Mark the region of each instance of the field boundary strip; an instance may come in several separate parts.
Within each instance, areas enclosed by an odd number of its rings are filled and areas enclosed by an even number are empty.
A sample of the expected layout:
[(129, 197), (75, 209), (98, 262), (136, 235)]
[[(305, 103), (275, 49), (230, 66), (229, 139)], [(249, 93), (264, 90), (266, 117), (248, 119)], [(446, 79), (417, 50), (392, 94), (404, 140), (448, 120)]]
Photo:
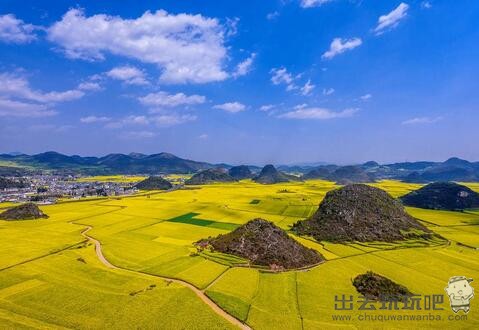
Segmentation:
[(79, 242), (74, 243), (76, 244), (69, 245), (65, 247), (46, 254), (35, 257), (6, 267), (0, 269), (0, 271), (4, 271), (12, 268), (18, 266), (31, 262), (47, 257), (53, 255), (57, 254), (64, 251), (85, 243), (89, 241), (86, 239)]
[(45, 284), (46, 283), (38, 279), (31, 279), (22, 282), (11, 285), (0, 290), (0, 299), (4, 299), (19, 292), (21, 292), (41, 286)]
[(246, 320), (248, 320), (253, 303), (258, 295), (260, 290), (260, 278), (259, 273), (257, 277), (257, 282), (255, 287), (255, 291), (250, 300), (247, 313), (245, 319)]
[(206, 293), (206, 291), (219, 281), (226, 273), (227, 272), (233, 267), (229, 266), (220, 274), (204, 288), (202, 291)]
[[(0, 320), (3, 319), (10, 321), (17, 324), (26, 326), (26, 327), (43, 330), (53, 330), (51, 329), (59, 330), (70, 329), (53, 324), (42, 321), (28, 317), (24, 315), (16, 313), (12, 311), (6, 311), (0, 308)], [(14, 315), (15, 319), (13, 321), (10, 317)]]
[(295, 291), (296, 303), (299, 317), (301, 321), (301, 329), (304, 330), (304, 320), (301, 311), (299, 299), (298, 286), (298, 272), (295, 272), (295, 279), (294, 277), (295, 283)]

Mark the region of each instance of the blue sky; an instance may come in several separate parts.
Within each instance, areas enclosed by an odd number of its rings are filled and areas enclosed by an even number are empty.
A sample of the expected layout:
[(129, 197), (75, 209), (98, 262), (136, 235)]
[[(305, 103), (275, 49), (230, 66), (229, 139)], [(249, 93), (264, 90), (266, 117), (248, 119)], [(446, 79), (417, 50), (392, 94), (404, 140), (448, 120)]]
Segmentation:
[(292, 0), (274, 1), (19, 1), (3, 0), (0, 12), (0, 152), (18, 151), (32, 153), (54, 150), (67, 154), (98, 155), (120, 152), (170, 152), (180, 156), (204, 161), (255, 164), (313, 162), (357, 163), (373, 159), (382, 162), (421, 160), (443, 160), (453, 155), (478, 161), (479, 85), (479, 2), (473, 0), (453, 1)]

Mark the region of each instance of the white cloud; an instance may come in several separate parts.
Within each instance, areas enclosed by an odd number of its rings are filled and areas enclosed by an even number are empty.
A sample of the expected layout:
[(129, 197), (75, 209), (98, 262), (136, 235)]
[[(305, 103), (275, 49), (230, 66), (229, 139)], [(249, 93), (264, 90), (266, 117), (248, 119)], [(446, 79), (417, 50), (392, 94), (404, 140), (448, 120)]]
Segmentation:
[(152, 122), (158, 126), (163, 127), (165, 127), (177, 125), (197, 120), (197, 116), (188, 114), (181, 114), (171, 113), (169, 114), (161, 115), (150, 118), (151, 122)]
[(288, 72), (286, 68), (282, 67), (283, 68), (273, 68), (270, 72), (272, 75), (271, 80), (274, 85), (278, 85), (283, 83), (287, 84), (291, 84), (293, 82), (293, 78), (291, 74), (289, 73)]
[(178, 114), (174, 112), (170, 112), (157, 115), (153, 116), (149, 116), (139, 115), (140, 116), (131, 115), (115, 121), (106, 124), (104, 128), (113, 129), (118, 129), (131, 126), (148, 126), (155, 125), (159, 127), (167, 127), (181, 124), (196, 120), (198, 118), (194, 115), (186, 114)]
[(270, 72), (272, 76), (271, 77), (271, 82), (275, 85), (285, 84), (287, 89), (285, 90), (290, 91), (298, 89), (298, 87), (294, 83), (295, 80), (300, 78), (302, 74), (301, 74), (294, 76), (290, 73), (288, 72), (286, 68), (282, 67), (280, 68), (273, 68)]
[(231, 37), (237, 34), (238, 30), (238, 24), (240, 20), (238, 17), (233, 17), (235, 18), (226, 18), (226, 20), (225, 33), (227, 37)]
[(40, 104), (36, 104), (25, 102), (6, 99), (0, 98), (0, 116), (23, 117), (43, 117), (52, 116), (56, 114), (56, 112), (47, 108), (47, 106)]
[(292, 91), (298, 89), (298, 88), (299, 87), (294, 84), (289, 84), (288, 86), (287, 84), (286, 91)]
[(432, 8), (432, 4), (428, 1), (422, 1), (421, 4), (421, 8), (424, 9), (428, 9)]
[(235, 113), (243, 111), (247, 108), (246, 107), (244, 104), (237, 102), (228, 102), (230, 103), (226, 103), (213, 106), (214, 109), (218, 109), (226, 111), (231, 113)]
[(146, 139), (155, 137), (157, 135), (153, 132), (149, 131), (128, 131), (118, 136), (121, 138), (128, 139)]
[(417, 117), (415, 118), (409, 119), (402, 122), (403, 125), (407, 125), (426, 124), (432, 124), (442, 120), (444, 118), (442, 117), (432, 117), (434, 118), (428, 117)]
[(150, 124), (150, 119), (147, 117), (143, 115), (138, 116), (132, 115), (130, 115), (118, 120), (113, 121), (105, 125), (105, 128), (112, 129), (117, 129), (122, 128), (126, 126), (139, 125), (146, 125)]
[(322, 94), (326, 96), (331, 95), (335, 92), (335, 89), (333, 88), (325, 88), (324, 90), (323, 88)]
[(334, 38), (330, 45), (330, 49), (323, 54), (322, 57), (324, 59), (330, 59), (348, 50), (351, 50), (355, 48), (360, 46), (362, 44), (362, 40), (359, 38), (344, 39), (340, 38)]
[(318, 7), (322, 5), (334, 1), (332, 0), (301, 0), (300, 5), (303, 8), (307, 8)]
[(301, 86), (301, 94), (305, 96), (310, 94), (315, 87), (315, 85), (313, 84), (311, 84), (311, 80), (308, 80), (302, 88)]
[(378, 24), (374, 30), (377, 36), (383, 33), (387, 30), (395, 28), (399, 23), (403, 19), (407, 16), (407, 10), (409, 9), (409, 5), (405, 3), (400, 3), (396, 8), (389, 13), (385, 15), (380, 16), (378, 20)]
[(202, 134), (198, 136), (199, 139), (204, 140), (208, 139), (209, 135), (208, 137), (208, 134)]
[(83, 82), (78, 85), (78, 89), (80, 90), (87, 91), (98, 91), (102, 90), (102, 88), (100, 84), (96, 82)]
[(118, 16), (111, 16), (102, 14), (86, 17), (83, 11), (79, 9), (70, 9), (62, 18), (48, 29), (48, 39), (60, 45), (67, 56), (71, 58), (94, 60), (103, 60), (106, 53), (133, 58), (145, 63), (157, 64), (161, 71), (160, 80), (167, 83), (202, 83), (225, 80), (229, 75), (223, 70), (223, 63), (227, 55), (227, 50), (224, 44), (225, 27), (221, 25), (217, 19), (205, 17), (201, 15), (177, 14), (169, 14), (163, 10), (152, 12), (147, 11), (142, 16), (135, 19), (124, 19)]
[(274, 108), (275, 106), (271, 104), (266, 104), (268, 105), (264, 105), (260, 107), (260, 111), (262, 111), (266, 112)]
[(237, 77), (246, 75), (247, 74), (251, 71), (251, 68), (254, 60), (256, 56), (256, 53), (252, 53), (248, 58), (238, 64), (234, 72), (233, 73), (233, 77), (237, 78)]
[(161, 92), (151, 93), (138, 99), (142, 104), (150, 107), (148, 111), (149, 116), (128, 116), (118, 121), (107, 124), (105, 127), (110, 128), (121, 128), (128, 125), (154, 125), (158, 127), (167, 127), (181, 124), (197, 120), (197, 115), (178, 113), (172, 109), (176, 107), (200, 104), (204, 103), (207, 99), (203, 96), (197, 95), (187, 95), (183, 93), (169, 94), (167, 92), (159, 91)]
[(55, 91), (46, 93), (34, 90), (30, 86), (28, 81), (24, 77), (8, 73), (0, 73), (0, 95), (4, 95), (8, 97), (16, 97), (41, 103), (55, 103), (69, 101), (78, 99), (84, 96), (85, 93), (77, 89), (60, 92)]
[(353, 116), (359, 109), (346, 109), (339, 112), (335, 112), (329, 109), (316, 107), (307, 107), (303, 106), (297, 107), (292, 111), (282, 114), (278, 116), (279, 118), (296, 119), (301, 119), (305, 120), (309, 119), (320, 120), (325, 120), (337, 118), (345, 118)]
[(103, 116), (102, 117), (92, 116), (86, 116), (88, 117), (84, 117), (80, 118), (80, 122), (83, 123), (93, 123), (102, 122), (106, 122), (111, 120), (111, 118)]
[(360, 96), (360, 98), (362, 101), (366, 101), (372, 98), (372, 95), (368, 93), (369, 94), (367, 94)]
[(273, 11), (275, 12), (268, 13), (266, 17), (269, 20), (273, 20), (277, 18), (278, 16), (279, 18), (280, 13), (277, 11)]
[(145, 85), (149, 84), (143, 71), (135, 67), (131, 66), (120, 66), (113, 69), (106, 73), (107, 76), (113, 79), (120, 80), (130, 85)]
[(174, 107), (182, 105), (192, 105), (203, 104), (206, 100), (205, 96), (197, 95), (187, 95), (183, 93), (171, 94), (161, 91), (156, 93), (151, 93), (145, 96), (139, 98), (140, 103), (150, 106), (169, 107)]
[(95, 74), (91, 76), (88, 78), (92, 81), (100, 81), (104, 80), (104, 76), (101, 74)]
[(56, 132), (61, 133), (66, 132), (75, 127), (71, 125), (62, 125), (60, 126), (48, 124), (39, 124), (37, 125), (32, 125), (28, 127), (29, 130), (36, 131), (41, 131)]
[(12, 14), (8, 14), (0, 16), (0, 41), (8, 43), (14, 43), (21, 44), (28, 43), (36, 39), (36, 35), (34, 33), (35, 27), (30, 24), (25, 24), (22, 20), (18, 19)]
[(308, 107), (308, 104), (304, 103), (303, 104), (299, 104), (294, 107), (294, 111), (295, 110), (303, 109)]
[(149, 124), (149, 120), (146, 116), (140, 115), (142, 116), (137, 116), (132, 115), (128, 116), (123, 119), (123, 123), (129, 125), (147, 125)]
[(59, 92), (58, 91), (44, 92), (32, 89), (27, 79), (17, 74), (7, 73), (0, 73), (0, 90), (1, 108), (2, 116), (28, 116), (29, 114), (34, 117), (45, 116), (50, 116), (57, 113), (50, 109), (51, 106), (57, 103), (75, 100), (82, 97), (86, 94), (80, 89), (75, 89)]
[(83, 91), (77, 90), (67, 90), (69, 91), (59, 92), (50, 92), (42, 94), (32, 94), (30, 99), (40, 102), (51, 103), (55, 103), (76, 100), (81, 98), (85, 95)]

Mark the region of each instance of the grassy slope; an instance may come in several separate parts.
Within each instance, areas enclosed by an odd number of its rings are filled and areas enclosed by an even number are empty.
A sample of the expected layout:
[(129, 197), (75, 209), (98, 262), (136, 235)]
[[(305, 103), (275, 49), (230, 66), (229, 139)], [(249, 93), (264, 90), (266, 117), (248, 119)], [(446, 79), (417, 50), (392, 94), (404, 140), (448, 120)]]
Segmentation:
[[(317, 180), (304, 183), (289, 183), (277, 185), (259, 185), (246, 181), (238, 183), (209, 185), (195, 190), (181, 190), (169, 193), (119, 199), (63, 204), (41, 207), (52, 218), (34, 224), (0, 223), (0, 231), (6, 233), (0, 247), (10, 251), (5, 265), (25, 261), (28, 257), (41, 255), (59, 247), (81, 241), (78, 226), (66, 223), (70, 220), (95, 227), (89, 233), (102, 242), (105, 256), (114, 264), (144, 272), (183, 279), (200, 288), (206, 288), (206, 293), (227, 311), (259, 329), (275, 327), (284, 329), (309, 328), (337, 326), (342, 324), (331, 320), (334, 309), (334, 296), (338, 294), (356, 294), (350, 280), (358, 274), (371, 270), (386, 276), (420, 294), (442, 294), (449, 276), (463, 275), (479, 279), (478, 251), (454, 243), (449, 246), (420, 247), (412, 241), (414, 248), (404, 249), (406, 244), (321, 244), (301, 238), (302, 242), (322, 252), (329, 261), (310, 271), (279, 274), (265, 274), (253, 269), (238, 269), (190, 254), (195, 251), (191, 243), (201, 238), (228, 232), (221, 228), (168, 220), (190, 213), (198, 213), (197, 218), (228, 224), (240, 224), (256, 217), (263, 217), (286, 229), (294, 222), (314, 212), (325, 193), (335, 187), (333, 183)], [(447, 213), (414, 209), (407, 209), (411, 214), (426, 221), (426, 225), (449, 239), (468, 245), (479, 243), (477, 220), (479, 213)], [(59, 277), (51, 284), (55, 288), (40, 296), (27, 291), (21, 295), (26, 298), (17, 303), (17, 307), (26, 308), (23, 315), (33, 322), (42, 318), (36, 314), (29, 314), (30, 304), (36, 304), (42, 313), (49, 313), (51, 305), (42, 301), (50, 296), (57, 303), (70, 300), (59, 292), (65, 286), (82, 291), (82, 281)], [(145, 317), (143, 325), (148, 328), (172, 319), (188, 320), (188, 312), (198, 317), (198, 326), (221, 324), (222, 320), (209, 312), (208, 308), (192, 307), (189, 302), (174, 300), (187, 298), (172, 298), (177, 307), (169, 309), (166, 318), (159, 312), (152, 318)], [(81, 327), (91, 326), (98, 316), (88, 309), (82, 316), (67, 312), (59, 318), (66, 322), (79, 322)], [(38, 273), (36, 260), (0, 273), (0, 286), (6, 287), (13, 276), (2, 276), (7, 272)], [(399, 196), (418, 186), (389, 181), (375, 184)], [(111, 283), (102, 281), (96, 273), (101, 266), (93, 267), (93, 261), (89, 261), (81, 265), (84, 272), (97, 281), (98, 290), (106, 290)], [(447, 328), (451, 324), (446, 321), (432, 324), (408, 322), (397, 323), (397, 327), (412, 328), (438, 326)], [(469, 320), (458, 322), (455, 326), (466, 327), (479, 326), (479, 314), (471, 312), (468, 316)], [(115, 300), (106, 295), (102, 299), (104, 309), (117, 309)], [(66, 267), (59, 255), (40, 260), (50, 260), (52, 269), (56, 266)], [(79, 294), (85, 303), (95, 302), (101, 298)], [(367, 328), (378, 324), (356, 321), (358, 327)], [(451, 314), (446, 300), (442, 314), (445, 318)], [(479, 310), (479, 302), (472, 300), (472, 310)], [(149, 306), (150, 300), (138, 301), (139, 306)], [(17, 316), (11, 316), (4, 324), (15, 321)], [(107, 322), (100, 318), (96, 325)], [(147, 295), (154, 294), (155, 290), (147, 291)], [(285, 188), (291, 193), (280, 193)], [(24, 238), (21, 245), (14, 243)], [(64, 254), (81, 253), (69, 251)], [(260, 200), (252, 205), (251, 200)]]

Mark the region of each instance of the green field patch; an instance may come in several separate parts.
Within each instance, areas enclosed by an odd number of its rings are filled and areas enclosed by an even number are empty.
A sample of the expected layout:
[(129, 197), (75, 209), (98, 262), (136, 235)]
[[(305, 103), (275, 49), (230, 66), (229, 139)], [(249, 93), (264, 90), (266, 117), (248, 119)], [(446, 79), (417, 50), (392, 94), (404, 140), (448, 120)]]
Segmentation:
[(402, 196), (410, 192), (418, 189), (422, 187), (422, 184), (406, 183), (398, 181), (392, 180), (382, 180), (375, 183), (370, 183), (369, 185), (382, 189), (386, 191), (395, 198)]
[(479, 221), (479, 214), (472, 212), (464, 212), (450, 211), (434, 210), (417, 208), (409, 207), (405, 207), (406, 210), (410, 215), (423, 221), (428, 225), (447, 226), (453, 226), (469, 224), (477, 224)]
[(214, 251), (208, 251), (206, 250), (201, 252), (200, 251), (199, 255), (204, 256), (203, 257), (221, 264), (229, 266), (239, 265), (243, 265), (248, 263), (248, 260), (232, 255), (218, 252)]
[[(228, 269), (228, 266), (222, 265), (212, 261), (205, 259), (201, 259), (201, 261), (193, 265), (187, 269), (179, 273), (175, 276), (188, 282), (192, 284), (201, 289), (204, 289), (224, 272)], [(194, 257), (189, 257), (194, 259)]]
[(254, 200), (251, 200), (249, 204), (259, 204), (260, 202), (260, 200), (256, 199), (252, 199)]
[(285, 216), (300, 218), (305, 218), (309, 216), (312, 212), (312, 208), (314, 208), (310, 205), (289, 205), (284, 211), (282, 214)]
[(357, 248), (348, 244), (333, 243), (327, 242), (322, 242), (325, 249), (336, 255), (340, 257), (344, 257), (349, 256), (356, 255), (364, 253), (364, 251)]
[(0, 290), (0, 299), (4, 299), (10, 296), (23, 293), (28, 290), (33, 289), (42, 285), (46, 283), (37, 279), (31, 279), (8, 287)]
[(203, 258), (186, 256), (182, 256), (173, 258), (164, 258), (160, 257), (150, 260), (147, 264), (153, 265), (140, 270), (149, 274), (155, 274), (163, 276), (167, 276), (176, 278), (180, 278), (178, 274), (188, 270), (204, 260)]
[(236, 267), (228, 270), (209, 287), (208, 290), (222, 293), (225, 295), (236, 297), (249, 304), (257, 293), (259, 281), (259, 271), (250, 268)]
[(219, 222), (212, 220), (208, 220), (197, 218), (195, 217), (199, 215), (199, 213), (195, 213), (191, 212), (193, 213), (188, 213), (165, 221), (172, 222), (181, 223), (193, 225), (197, 226), (208, 227), (226, 230), (233, 230), (240, 226), (238, 224), (223, 222)]
[(319, 242), (310, 237), (304, 236), (298, 236), (291, 233), (288, 235), (297, 241), (301, 244), (309, 248), (313, 249), (317, 251), (327, 260), (338, 258), (338, 256), (334, 254), (330, 251), (325, 249), (323, 245)]
[[(415, 248), (430, 247), (447, 244), (447, 241), (440, 237), (433, 235), (430, 239), (426, 239), (418, 238), (392, 242), (358, 242), (343, 244), (346, 246), (357, 249), (366, 253), (371, 252), (383, 250), (388, 250), (410, 248)], [(337, 250), (337, 246), (332, 248)]]
[(282, 215), (288, 207), (288, 203), (280, 198), (270, 198), (268, 199), (261, 199), (261, 202), (253, 204), (250, 202), (246, 204), (238, 205), (234, 205), (234, 203), (229, 204), (230, 209), (241, 211), (248, 212), (255, 214), (258, 216), (265, 217), (272, 215)]
[(207, 291), (206, 293), (208, 297), (209, 297), (223, 308), (224, 310), (238, 319), (242, 321), (246, 321), (250, 305), (242, 300), (234, 296), (224, 294), (219, 292), (211, 291)]
[(357, 242), (356, 244), (360, 246), (364, 246), (369, 247), (375, 249), (390, 249), (394, 247), (394, 245), (393, 243), (377, 241), (373, 241), (369, 242)]
[(165, 244), (169, 244), (181, 246), (189, 246), (191, 245), (191, 241), (182, 239), (180, 239), (169, 237), (160, 236), (155, 238), (154, 241), (157, 242)]
[(274, 325), (279, 329), (301, 329), (301, 321), (297, 302), (296, 281), (296, 272), (287, 272), (289, 273), (271, 274), (261, 273), (259, 285), (257, 293), (253, 300), (248, 317), (247, 322), (254, 328), (267, 328)]
[[(458, 227), (435, 227), (434, 230), (436, 232), (447, 239), (463, 244), (463, 245), (475, 248), (479, 248), (478, 232), (472, 232), (468, 226), (462, 226)], [(474, 228), (473, 226), (470, 227)]]
[(354, 242), (356, 243), (348, 244), (351, 246), (362, 251), (367, 252), (377, 251), (379, 250), (377, 247), (368, 245), (366, 242), (366, 244), (362, 242)]

